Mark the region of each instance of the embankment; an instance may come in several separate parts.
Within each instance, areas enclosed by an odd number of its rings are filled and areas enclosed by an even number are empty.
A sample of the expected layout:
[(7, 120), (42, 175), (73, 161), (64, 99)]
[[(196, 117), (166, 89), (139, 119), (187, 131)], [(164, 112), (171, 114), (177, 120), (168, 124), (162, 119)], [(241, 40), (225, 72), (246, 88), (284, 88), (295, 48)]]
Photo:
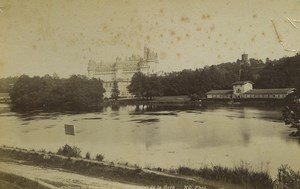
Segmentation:
[(186, 176), (173, 175), (166, 173), (153, 170), (148, 170), (137, 167), (130, 167), (122, 165), (115, 164), (110, 162), (105, 162), (99, 161), (80, 158), (68, 157), (63, 156), (52, 153), (38, 152), (21, 149), (12, 148), (4, 147), (0, 147), (0, 158), (6, 161), (10, 159), (19, 161), (22, 161), (22, 164), (30, 165), (63, 169), (76, 173), (92, 177), (100, 178), (114, 182), (118, 182), (123, 183), (150, 187), (151, 186), (158, 186), (162, 187), (166, 186), (178, 188), (183, 188), (186, 186), (198, 187), (198, 188), (215, 189), (219, 187), (207, 184), (202, 180), (185, 177)]
[(287, 101), (284, 99), (202, 99), (202, 105), (208, 106), (215, 105), (233, 105), (250, 106), (282, 106), (286, 105)]
[[(5, 162), (16, 162), (23, 165), (48, 169), (44, 171), (49, 172), (50, 169), (58, 171), (62, 171), (84, 176), (87, 176), (86, 181), (95, 178), (102, 179), (102, 182), (107, 182), (111, 185), (114, 183), (119, 183), (134, 188), (144, 187), (153, 189), (164, 188), (172, 189), (181, 188), (215, 189), (219, 188), (226, 189), (265, 189), (282, 188), (298, 189), (300, 186), (300, 173), (293, 170), (287, 166), (281, 166), (278, 170), (278, 176), (274, 181), (267, 172), (261, 171), (256, 171), (247, 166), (243, 165), (232, 168), (228, 168), (219, 166), (205, 167), (197, 169), (191, 169), (187, 167), (179, 167), (178, 169), (164, 170), (160, 168), (152, 169), (145, 169), (135, 166), (131, 166), (109, 162), (80, 158), (68, 157), (49, 152), (35, 151), (30, 151), (23, 149), (7, 147), (4, 146), (0, 148), (0, 161)], [(54, 184), (60, 187), (65, 183), (59, 183), (52, 180), (49, 184)], [(39, 180), (47, 181), (47, 178)], [(27, 171), (29, 175), (32, 171)], [(56, 178), (59, 175), (54, 174)], [(69, 176), (71, 179), (73, 176)]]

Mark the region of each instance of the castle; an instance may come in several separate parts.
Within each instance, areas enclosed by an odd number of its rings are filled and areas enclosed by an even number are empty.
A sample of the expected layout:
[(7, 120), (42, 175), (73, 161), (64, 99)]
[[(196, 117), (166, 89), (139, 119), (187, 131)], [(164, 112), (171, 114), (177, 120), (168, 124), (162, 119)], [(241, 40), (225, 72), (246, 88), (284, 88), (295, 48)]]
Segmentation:
[(147, 75), (149, 74), (153, 74), (157, 72), (157, 66), (159, 62), (157, 53), (150, 51), (150, 49), (144, 46), (144, 56), (142, 57), (138, 55), (133, 55), (128, 58), (126, 57), (124, 61), (119, 57), (113, 62), (97, 62), (94, 60), (90, 60), (88, 64), (88, 78), (99, 78), (102, 80), (104, 89), (105, 89), (104, 97), (109, 98), (111, 97), (111, 93), (114, 81), (116, 81), (118, 85), (118, 88), (120, 92), (120, 97), (127, 97), (131, 96), (127, 88), (131, 81), (131, 79), (136, 72), (141, 72)]

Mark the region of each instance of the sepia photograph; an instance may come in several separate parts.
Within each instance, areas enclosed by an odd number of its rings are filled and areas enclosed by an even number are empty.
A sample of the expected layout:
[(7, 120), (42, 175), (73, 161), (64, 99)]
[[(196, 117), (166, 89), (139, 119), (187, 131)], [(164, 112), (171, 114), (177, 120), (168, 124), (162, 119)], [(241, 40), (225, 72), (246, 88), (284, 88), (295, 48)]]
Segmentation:
[(300, 189), (300, 0), (0, 0), (0, 189), (292, 189)]

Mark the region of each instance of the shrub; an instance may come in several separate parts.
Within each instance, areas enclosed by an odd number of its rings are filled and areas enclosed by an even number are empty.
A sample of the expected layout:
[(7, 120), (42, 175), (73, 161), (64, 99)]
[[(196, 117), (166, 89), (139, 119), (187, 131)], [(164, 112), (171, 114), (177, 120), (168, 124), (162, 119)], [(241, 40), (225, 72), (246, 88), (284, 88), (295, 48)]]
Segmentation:
[(278, 172), (276, 181), (277, 185), (276, 188), (281, 189), (299, 189), (300, 187), (300, 172), (293, 171), (289, 166), (285, 165), (281, 165), (281, 166), (282, 167), (278, 168)]
[(100, 154), (97, 154), (95, 158), (96, 160), (101, 161), (104, 159), (104, 155)]
[(43, 148), (39, 150), (39, 152), (46, 153), (46, 150)]
[(90, 152), (87, 152), (85, 156), (85, 159), (90, 159)]
[(59, 155), (61, 155), (69, 157), (81, 157), (80, 152), (81, 154), (81, 150), (78, 148), (74, 146), (75, 147), (72, 147), (66, 144), (66, 145), (60, 148), (59, 149), (57, 153)]

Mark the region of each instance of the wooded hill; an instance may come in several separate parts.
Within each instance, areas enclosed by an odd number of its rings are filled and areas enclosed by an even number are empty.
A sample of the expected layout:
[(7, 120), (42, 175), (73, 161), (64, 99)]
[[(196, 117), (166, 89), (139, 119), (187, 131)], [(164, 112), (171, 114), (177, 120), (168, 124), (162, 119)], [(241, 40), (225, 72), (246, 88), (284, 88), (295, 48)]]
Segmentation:
[[(242, 62), (238, 60), (235, 62), (230, 62), (217, 65), (208, 66), (194, 70), (184, 70), (177, 72), (167, 73), (161, 76), (156, 77), (150, 76), (144, 76), (140, 73), (135, 75), (129, 88), (130, 92), (138, 96), (149, 98), (151, 98), (151, 93), (156, 95), (161, 94), (166, 96), (189, 95), (197, 95), (203, 98), (207, 92), (213, 89), (232, 89), (232, 83), (239, 80), (239, 70)], [(265, 63), (262, 60), (250, 59), (248, 64), (243, 65), (245, 71), (244, 72), (243, 80), (249, 80), (255, 83), (253, 88), (286, 88), (290, 87), (300, 89), (300, 56), (299, 54), (293, 57), (285, 57), (278, 60), (274, 60), (270, 61), (268, 58)], [(156, 87), (148, 87), (153, 85), (154, 82)], [(158, 91), (153, 91), (154, 89)]]
[[(236, 62), (221, 63), (217, 65), (207, 66), (193, 70), (184, 70), (177, 72), (172, 72), (159, 76), (152, 75), (148, 76), (138, 73), (132, 78), (132, 82), (128, 89), (137, 96), (151, 98), (154, 96), (159, 96), (196, 95), (204, 97), (207, 92), (213, 89), (232, 89), (231, 84), (238, 80), (241, 63), (238, 59)], [(285, 88), (290, 87), (300, 89), (300, 53), (292, 57), (286, 57), (276, 60), (270, 60), (267, 58), (265, 62), (261, 60), (253, 59), (249, 59), (249, 63), (244, 66), (244, 80), (249, 80), (254, 82), (254, 88)], [(89, 95), (88, 91), (85, 95), (82, 94), (82, 90), (87, 86), (82, 86), (87, 84), (91, 87), (96, 85), (98, 91), (102, 100), (103, 87), (101, 82), (93, 80), (93, 84), (84, 76), (73, 76), (68, 79), (61, 79), (47, 75), (43, 77), (36, 77), (30, 78), (24, 75), (18, 78), (14, 77), (4, 78), (0, 79), (0, 92), (11, 92), (13, 102), (17, 104), (16, 95), (25, 94), (24, 91), (18, 91), (22, 86), (31, 86), (36, 82), (39, 84), (27, 91), (29, 96), (35, 96), (31, 94), (42, 95), (41, 90), (45, 88), (51, 88), (52, 92), (65, 93), (59, 101), (49, 105), (53, 106), (60, 105), (65, 100), (67, 104), (69, 100), (68, 94), (78, 92), (81, 96)], [(79, 85), (81, 89), (75, 87), (77, 81), (82, 83)], [(74, 87), (70, 87), (72, 80)], [(79, 104), (73, 104), (77, 106), (82, 106)], [(53, 82), (55, 86), (53, 89)], [(72, 92), (69, 90), (76, 90)], [(48, 97), (53, 98), (52, 95)], [(91, 91), (93, 89), (87, 89)]]

